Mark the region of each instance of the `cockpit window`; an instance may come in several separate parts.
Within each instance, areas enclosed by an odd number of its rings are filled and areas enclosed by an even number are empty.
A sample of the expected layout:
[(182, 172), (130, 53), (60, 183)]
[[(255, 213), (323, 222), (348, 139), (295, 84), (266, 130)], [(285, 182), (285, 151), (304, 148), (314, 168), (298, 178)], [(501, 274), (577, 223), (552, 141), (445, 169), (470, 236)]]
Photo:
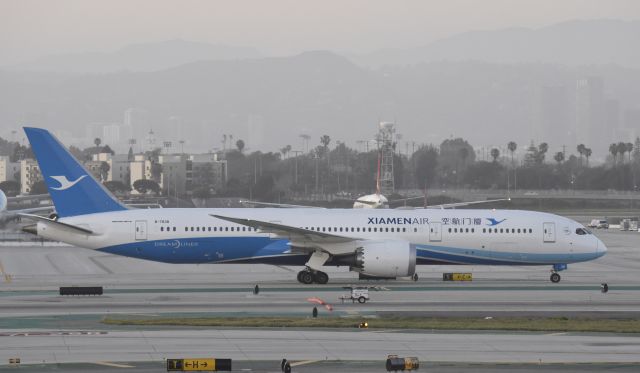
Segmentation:
[(587, 229), (583, 228), (577, 228), (576, 230), (576, 234), (581, 235), (583, 235), (590, 234), (590, 233)]

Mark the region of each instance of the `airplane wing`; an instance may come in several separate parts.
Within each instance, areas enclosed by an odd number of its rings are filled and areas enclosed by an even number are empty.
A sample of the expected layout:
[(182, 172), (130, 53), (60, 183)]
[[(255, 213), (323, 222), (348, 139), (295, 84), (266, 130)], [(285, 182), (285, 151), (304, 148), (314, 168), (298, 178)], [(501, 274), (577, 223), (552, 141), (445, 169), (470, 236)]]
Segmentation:
[(26, 214), (42, 212), (53, 212), (55, 209), (53, 205), (49, 206), (46, 206), (30, 208), (15, 210), (7, 210), (6, 213), (13, 214)]
[(305, 205), (287, 204), (275, 203), (263, 202), (247, 200), (242, 200), (244, 201), (240, 201), (241, 204), (251, 206), (265, 207), (288, 208), (321, 208), (323, 207), (309, 206)]
[[(494, 199), (473, 201), (461, 202), (444, 204), (434, 205), (429, 205), (425, 208), (434, 209), (443, 209), (459, 207), (480, 204), (495, 202), (504, 201), (510, 201), (512, 198), (504, 198), (500, 199)], [(424, 196), (416, 196), (418, 197), (413, 197), (400, 199), (390, 200), (389, 203), (405, 202), (411, 200), (424, 199)]]
[(49, 199), (51, 198), (49, 194), (39, 194), (37, 195), (22, 195), (11, 197), (7, 197), (8, 202), (18, 202), (26, 200), (36, 200)]
[(310, 230), (272, 222), (268, 222), (250, 219), (231, 217), (213, 214), (210, 214), (210, 216), (223, 220), (253, 228), (265, 233), (270, 233), (283, 238), (286, 238), (293, 242), (300, 241), (309, 241), (320, 244), (341, 243), (354, 241), (354, 239), (352, 238), (341, 236), (335, 234)]
[(512, 199), (510, 198), (505, 198), (501, 199), (483, 200), (475, 201), (461, 202), (455, 203), (443, 204), (437, 205), (427, 206), (427, 208), (442, 209), (459, 207), (480, 204), (503, 201), (509, 201)]
[(45, 217), (37, 215), (27, 214), (23, 214), (19, 214), (19, 216), (37, 221), (42, 221), (52, 225), (56, 225), (61, 228), (72, 232), (87, 235), (91, 235), (95, 233), (88, 229), (74, 225), (62, 222)]

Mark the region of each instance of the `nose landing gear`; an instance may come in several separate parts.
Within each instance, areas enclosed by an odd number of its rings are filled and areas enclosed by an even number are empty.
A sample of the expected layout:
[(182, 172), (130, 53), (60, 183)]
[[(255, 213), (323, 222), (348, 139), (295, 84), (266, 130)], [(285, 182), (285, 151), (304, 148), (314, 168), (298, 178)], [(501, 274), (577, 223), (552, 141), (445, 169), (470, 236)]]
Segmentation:
[(565, 270), (568, 268), (567, 264), (554, 264), (551, 271), (550, 280), (552, 283), (556, 283), (560, 282), (561, 278), (560, 274), (558, 272)]

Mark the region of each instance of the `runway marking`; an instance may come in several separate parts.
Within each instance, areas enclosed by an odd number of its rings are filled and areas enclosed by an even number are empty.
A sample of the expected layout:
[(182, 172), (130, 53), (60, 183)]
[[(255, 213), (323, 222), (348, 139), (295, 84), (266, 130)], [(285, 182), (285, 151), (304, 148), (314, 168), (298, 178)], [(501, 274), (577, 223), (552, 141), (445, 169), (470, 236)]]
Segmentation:
[(4, 276), (6, 284), (7, 283), (11, 283), (12, 279), (11, 275), (5, 272), (4, 268), (1, 261), (0, 262), (0, 274), (2, 274)]
[(307, 360), (305, 361), (301, 361), (293, 363), (290, 363), (290, 366), (293, 367), (310, 364), (320, 361), (318, 360)]
[(120, 364), (108, 362), (94, 362), (94, 364), (99, 365), (112, 367), (121, 368), (134, 368), (135, 366), (124, 364)]
[(556, 332), (558, 333), (554, 333), (546, 334), (546, 336), (558, 336), (565, 335), (568, 333), (564, 332)]

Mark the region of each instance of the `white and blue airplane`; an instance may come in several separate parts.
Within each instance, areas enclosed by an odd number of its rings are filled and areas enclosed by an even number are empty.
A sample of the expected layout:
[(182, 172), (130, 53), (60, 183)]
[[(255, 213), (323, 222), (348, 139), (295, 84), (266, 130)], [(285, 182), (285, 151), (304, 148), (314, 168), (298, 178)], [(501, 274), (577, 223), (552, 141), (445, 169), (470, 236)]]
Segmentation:
[(327, 283), (329, 279), (322, 267), (344, 265), (364, 276), (385, 278), (412, 277), (417, 280), (416, 265), (451, 264), (498, 265), (543, 265), (552, 267), (551, 282), (561, 281), (558, 272), (567, 268), (567, 264), (592, 260), (603, 256), (607, 250), (604, 244), (581, 224), (567, 218), (547, 213), (514, 210), (432, 209), (395, 210), (391, 209), (252, 208), (226, 209), (195, 208), (129, 209), (112, 196), (67, 150), (57, 139), (44, 129), (25, 128), (57, 212), (50, 217), (22, 214), (37, 221), (23, 230), (45, 238), (65, 242), (76, 246), (124, 256), (169, 263), (258, 263), (282, 265), (304, 265), (305, 269), (298, 273), (298, 280), (303, 283)]

